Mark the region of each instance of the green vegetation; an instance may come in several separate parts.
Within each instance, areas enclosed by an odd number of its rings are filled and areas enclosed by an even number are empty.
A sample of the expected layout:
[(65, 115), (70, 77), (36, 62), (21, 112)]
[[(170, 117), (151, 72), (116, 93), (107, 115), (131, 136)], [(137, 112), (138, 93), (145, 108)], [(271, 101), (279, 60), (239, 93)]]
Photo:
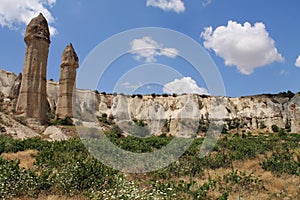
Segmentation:
[[(181, 156), (179, 160), (164, 168), (157, 171), (144, 174), (125, 174), (106, 166), (91, 156), (80, 139), (74, 138), (67, 141), (55, 142), (50, 142), (35, 138), (24, 140), (15, 140), (7, 136), (0, 136), (0, 153), (18, 152), (30, 149), (39, 151), (35, 156), (34, 168), (30, 169), (21, 168), (18, 161), (8, 161), (0, 157), (0, 199), (8, 199), (15, 197), (22, 197), (35, 198), (43, 194), (56, 194), (69, 196), (78, 195), (84, 196), (88, 199), (194, 199), (228, 199), (229, 195), (238, 191), (264, 191), (264, 183), (260, 177), (245, 171), (233, 168), (234, 161), (244, 161), (262, 156), (264, 157), (260, 163), (262, 168), (275, 174), (289, 174), (300, 177), (300, 151), (299, 146), (300, 134), (282, 134), (278, 133), (266, 135), (261, 134), (256, 137), (249, 133), (241, 135), (237, 134), (233, 135), (225, 134), (217, 143), (209, 155), (203, 158), (198, 158), (203, 138), (195, 139), (187, 151)], [(113, 130), (106, 133), (109, 140), (124, 150), (141, 153), (155, 151), (162, 148), (171, 142), (173, 138), (165, 135), (141, 138), (131, 136), (125, 137), (120, 134), (120, 130), (115, 126)], [(197, 181), (205, 176), (207, 170), (217, 170), (220, 169), (229, 169), (225, 173), (209, 178), (205, 182)], [(145, 122), (137, 122), (142, 126)], [(85, 140), (98, 140), (94, 138)]]
[(59, 118), (55, 120), (53, 124), (56, 125), (72, 126), (74, 125), (73, 122), (73, 121), (71, 117), (67, 117), (63, 118)]
[(271, 126), (272, 131), (275, 133), (279, 132), (279, 127), (278, 126), (274, 124), (274, 125)]
[(277, 95), (280, 97), (284, 97), (293, 98), (295, 94), (289, 90), (286, 92), (281, 92)]

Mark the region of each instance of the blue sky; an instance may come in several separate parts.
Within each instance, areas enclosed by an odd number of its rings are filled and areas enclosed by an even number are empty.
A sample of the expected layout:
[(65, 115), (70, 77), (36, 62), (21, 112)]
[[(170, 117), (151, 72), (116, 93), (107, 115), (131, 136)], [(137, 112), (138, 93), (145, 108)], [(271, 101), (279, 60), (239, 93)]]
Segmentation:
[[(62, 52), (66, 45), (71, 42), (76, 50), (81, 64), (95, 47), (112, 36), (121, 32), (136, 28), (151, 27), (159, 27), (174, 30), (186, 35), (194, 40), (206, 50), (216, 65), (222, 78), (228, 96), (242, 96), (263, 93), (276, 93), (289, 90), (296, 92), (300, 91), (299, 77), (300, 73), (300, 59), (296, 62), (300, 52), (300, 1), (296, 0), (283, 1), (277, 0), (192, 0), (133, 0), (127, 1), (119, 0), (86, 1), (80, 0), (0, 0), (0, 68), (17, 73), (21, 73), (24, 60), (25, 46), (23, 36), (26, 25), (32, 17), (42, 11), (48, 20), (52, 31), (50, 50), (48, 61), (48, 69), (47, 79), (59, 80), (59, 68)], [(156, 38), (146, 33), (135, 38), (127, 45), (132, 48), (132, 52), (125, 55), (113, 62), (103, 78), (99, 83), (98, 90), (109, 92), (115, 91), (128, 93), (133, 92), (149, 93), (156, 92), (185, 92), (210, 93), (205, 77), (201, 77), (187, 62), (180, 57), (181, 50), (177, 48), (177, 44), (167, 43), (163, 38)], [(138, 66), (143, 67), (139, 75), (126, 76), (126, 75)], [(169, 66), (160, 71), (154, 68), (161, 65)], [(151, 86), (151, 76), (154, 80)], [(141, 81), (147, 79), (148, 83)], [(192, 53), (197, 55), (197, 50)], [(160, 77), (159, 81), (154, 79)]]

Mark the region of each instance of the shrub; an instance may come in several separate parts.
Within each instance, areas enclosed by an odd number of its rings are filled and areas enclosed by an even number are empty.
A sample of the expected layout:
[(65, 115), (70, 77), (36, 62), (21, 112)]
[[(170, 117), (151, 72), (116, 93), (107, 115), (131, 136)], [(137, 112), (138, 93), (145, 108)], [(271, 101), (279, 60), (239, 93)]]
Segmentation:
[(260, 124), (260, 129), (265, 129), (266, 127), (266, 126), (262, 121)]
[(279, 132), (279, 127), (278, 126), (274, 124), (274, 125), (271, 126), (271, 128), (274, 133)]
[(221, 131), (222, 134), (227, 134), (228, 130), (226, 127), (226, 125), (224, 124)]
[(291, 124), (288, 120), (285, 125), (285, 128), (287, 132), (291, 132)]
[(280, 129), (278, 135), (279, 133), (279, 137), (283, 137), (287, 135), (286, 130), (282, 128)]
[(109, 119), (106, 113), (103, 113), (102, 116), (98, 116), (97, 118), (99, 122), (101, 122), (105, 124), (111, 125), (112, 124), (112, 120), (111, 122), (110, 117)]
[(52, 123), (56, 125), (69, 126), (73, 126), (73, 124), (74, 126), (73, 121), (71, 117), (67, 117), (63, 118), (59, 118)]
[[(18, 161), (7, 161), (0, 158), (0, 199), (7, 199), (17, 198), (26, 199), (35, 199), (41, 194), (54, 194), (71, 196), (77, 194), (84, 195), (91, 199), (167, 199), (209, 199), (212, 192), (216, 192), (219, 196), (212, 199), (227, 199), (228, 195), (239, 190), (260, 191), (262, 187), (261, 181), (258, 177), (235, 170), (204, 182), (198, 182), (198, 177), (204, 176), (204, 169), (230, 168), (234, 160), (240, 160), (252, 158), (266, 151), (273, 151), (273, 154), (260, 163), (263, 169), (278, 173), (286, 173), (300, 176), (299, 153), (299, 146), (300, 138), (299, 134), (289, 134), (281, 138), (277, 134), (252, 136), (245, 133), (242, 138), (238, 133), (235, 137), (225, 136), (219, 140), (207, 157), (198, 158), (204, 138), (196, 138), (186, 152), (176, 161), (162, 169), (145, 174), (135, 175), (123, 174), (106, 166), (91, 156), (88, 151), (89, 147), (94, 148), (91, 144), (98, 144), (103, 138), (92, 138), (84, 139), (74, 138), (66, 141), (54, 142), (43, 141), (37, 138), (22, 140), (15, 140), (9, 137), (0, 135), (0, 153), (22, 151), (26, 149), (37, 149), (38, 153), (35, 157), (35, 166), (37, 171), (26, 170), (20, 167)], [(167, 146), (174, 138), (164, 135), (145, 138), (118, 135), (119, 130), (117, 126), (113, 124), (114, 130), (106, 132), (107, 138), (118, 147), (131, 152), (141, 153), (152, 152)], [(141, 126), (146, 126), (144, 121), (135, 120)]]
[(108, 118), (109, 118), (110, 121), (113, 121), (115, 118), (111, 113)]
[(293, 98), (295, 94), (289, 90), (286, 92), (281, 92), (277, 95), (284, 97)]
[(37, 197), (41, 190), (50, 188), (46, 186), (52, 185), (47, 179), (48, 185), (46, 184), (45, 178), (47, 178), (43, 172), (40, 177), (31, 171), (27, 171), (23, 168), (19, 167), (20, 161), (6, 161), (0, 157), (0, 195), (1, 199), (11, 199), (18, 196), (25, 195), (33, 197)]
[[(299, 162), (296, 162), (293, 158), (293, 154), (290, 150), (286, 149), (282, 149), (284, 150), (273, 152), (273, 153), (271, 157), (267, 158), (262, 162), (260, 164), (264, 170), (275, 172), (280, 173), (278, 174), (285, 173), (300, 176), (300, 167)], [(300, 159), (299, 155), (298, 158), (299, 159)]]

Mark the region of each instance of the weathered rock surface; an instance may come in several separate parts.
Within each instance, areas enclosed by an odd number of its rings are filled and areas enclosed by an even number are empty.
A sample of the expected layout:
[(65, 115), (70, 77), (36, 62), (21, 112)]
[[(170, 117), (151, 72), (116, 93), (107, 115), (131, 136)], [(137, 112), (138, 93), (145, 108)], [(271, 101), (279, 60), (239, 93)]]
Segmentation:
[[(122, 125), (122, 120), (132, 121), (143, 120), (156, 135), (155, 130), (167, 129), (173, 135), (185, 136), (188, 131), (184, 133), (181, 131), (186, 130), (192, 131), (195, 125), (203, 126), (207, 126), (208, 121), (219, 120), (224, 120), (228, 129), (229, 126), (242, 128), (250, 130), (264, 129), (266, 131), (271, 131), (271, 126), (275, 124), (280, 128), (285, 128), (290, 126), (291, 132), (300, 133), (300, 93), (295, 94), (292, 98), (282, 95), (260, 95), (236, 98), (203, 96), (195, 95), (186, 95), (174, 97), (170, 96), (168, 97), (156, 96), (154, 99), (152, 96), (134, 97), (122, 95), (112, 95), (96, 94), (95, 92), (87, 90), (76, 90), (76, 116), (80, 115), (88, 121), (92, 122), (96, 119), (95, 115), (100, 116), (104, 114), (109, 118), (113, 119)], [(48, 81), (47, 92), (49, 103), (54, 110), (58, 100), (59, 89), (58, 84), (52, 81)], [(0, 91), (4, 90), (8, 91), (14, 84), (12, 77), (4, 87), (0, 86)], [(194, 125), (187, 129), (183, 126), (182, 122), (187, 121), (188, 118)], [(16, 77), (16, 75), (7, 75), (3, 70), (0, 74), (0, 80), (4, 80), (9, 76)], [(127, 130), (127, 126), (122, 127)], [(7, 94), (9, 92), (2, 92)], [(8, 96), (5, 97), (9, 100)]]
[(22, 79), (22, 74), (19, 74), (15, 79), (13, 84), (10, 90), (9, 95), (8, 97), (13, 100), (17, 100), (19, 95), (21, 85)]
[(32, 41), (32, 40), (39, 39), (43, 40), (49, 43), (50, 43), (50, 33), (47, 20), (44, 17), (41, 13), (39, 15), (31, 20), (26, 29), (26, 31), (24, 39), (25, 43), (29, 46)]
[(71, 137), (66, 136), (61, 129), (55, 126), (49, 126), (43, 133), (42, 135), (46, 136), (48, 141), (60, 141), (69, 139)]
[(47, 80), (47, 98), (50, 108), (53, 112), (54, 114), (55, 112), (55, 111), (57, 104), (59, 92), (59, 83), (49, 80), (48, 82)]
[(38, 137), (39, 135), (38, 133), (27, 126), (17, 121), (13, 118), (0, 112), (0, 124), (1, 130), (2, 130), (0, 134), (6, 134), (12, 136), (13, 138), (24, 139), (35, 137)]
[(79, 67), (78, 62), (78, 57), (71, 43), (64, 50), (62, 56), (59, 85), (59, 94), (57, 104), (56, 113), (59, 118), (70, 117), (74, 116), (73, 115), (73, 91), (75, 90), (76, 86), (75, 87), (76, 79), (76, 69)]
[(7, 97), (8, 97), (11, 91), (12, 86), (15, 84), (15, 80), (17, 76), (14, 73), (5, 71), (4, 70), (0, 70), (0, 90), (6, 98)]
[[(154, 98), (150, 96), (143, 96), (143, 98), (136, 96), (134, 97), (122, 95), (97, 95), (91, 91), (77, 91), (76, 106), (77, 111), (83, 118), (88, 120), (94, 118), (87, 116), (91, 113), (95, 113), (98, 116), (112, 116), (121, 128), (127, 130), (126, 124), (135, 121), (142, 120), (146, 123), (153, 134), (163, 128), (167, 124), (170, 134), (174, 135), (189, 134), (198, 128), (195, 126), (206, 124), (213, 121), (223, 121), (227, 127), (242, 128), (250, 130), (264, 129), (268, 131), (272, 132), (271, 125), (276, 125), (280, 128), (290, 128), (292, 133), (300, 133), (300, 93), (295, 94), (292, 98), (282, 95), (260, 95), (236, 98), (193, 95), (186, 95), (174, 97), (170, 96), (166, 97), (159, 96)], [(191, 122), (188, 126), (182, 127), (187, 121)], [(184, 129), (185, 133), (182, 132)]]
[(27, 27), (25, 36), (24, 40), (27, 46), (26, 47), (24, 66), (20, 91), (19, 96), (16, 107), (16, 111), (17, 115), (35, 119), (41, 123), (45, 122), (47, 118), (47, 109), (48, 107), (46, 89), (46, 77), (47, 65), (48, 53), (50, 41), (50, 36), (48, 23), (41, 13), (40, 15), (36, 17), (31, 20)]

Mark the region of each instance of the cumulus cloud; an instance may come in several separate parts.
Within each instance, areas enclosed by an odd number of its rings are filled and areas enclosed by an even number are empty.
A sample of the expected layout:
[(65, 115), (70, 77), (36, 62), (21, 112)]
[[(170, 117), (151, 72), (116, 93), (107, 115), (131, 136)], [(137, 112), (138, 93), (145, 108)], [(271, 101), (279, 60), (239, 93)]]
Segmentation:
[(173, 11), (177, 13), (180, 13), (185, 11), (185, 6), (183, 1), (181, 0), (147, 0), (146, 5), (148, 6), (157, 7), (165, 11)]
[[(21, 26), (22, 25), (27, 25), (33, 17), (36, 17), (39, 13), (43, 13), (43, 14), (49, 23), (50, 24), (54, 22), (54, 18), (50, 12), (48, 8), (54, 6), (56, 2), (56, 0), (1, 0), (0, 7), (0, 25), (3, 27), (7, 27), (12, 30), (18, 30)], [(51, 35), (55, 35), (58, 31), (52, 26), (49, 27)]]
[(195, 81), (190, 77), (184, 77), (181, 79), (175, 79), (175, 80), (164, 85), (163, 90), (163, 92), (168, 93), (172, 93), (181, 94), (185, 93), (190, 94), (203, 94), (207, 95), (209, 94), (207, 90), (204, 88), (199, 87)]
[(253, 73), (254, 69), (260, 67), (270, 64), (274, 62), (282, 62), (284, 59), (275, 46), (275, 42), (269, 35), (264, 24), (262, 23), (256, 23), (252, 26), (251, 24), (247, 22), (243, 24), (243, 25), (233, 21), (228, 21), (227, 26), (220, 26), (213, 30), (212, 27), (206, 27), (204, 31), (201, 34), (201, 36), (204, 40), (204, 47), (208, 49), (212, 49), (218, 56), (222, 57), (225, 61), (225, 65), (230, 66), (236, 66), (239, 71), (243, 74), (247, 75)]
[(300, 54), (296, 60), (295, 65), (296, 67), (300, 67)]
[(154, 40), (150, 37), (145, 37), (138, 39), (134, 39), (131, 43), (131, 53), (135, 55), (135, 59), (141, 61), (148, 62), (146, 63), (152, 62), (156, 62), (156, 56), (165, 56), (171, 58), (175, 58), (179, 53), (178, 49), (172, 48), (164, 48), (163, 45)]

